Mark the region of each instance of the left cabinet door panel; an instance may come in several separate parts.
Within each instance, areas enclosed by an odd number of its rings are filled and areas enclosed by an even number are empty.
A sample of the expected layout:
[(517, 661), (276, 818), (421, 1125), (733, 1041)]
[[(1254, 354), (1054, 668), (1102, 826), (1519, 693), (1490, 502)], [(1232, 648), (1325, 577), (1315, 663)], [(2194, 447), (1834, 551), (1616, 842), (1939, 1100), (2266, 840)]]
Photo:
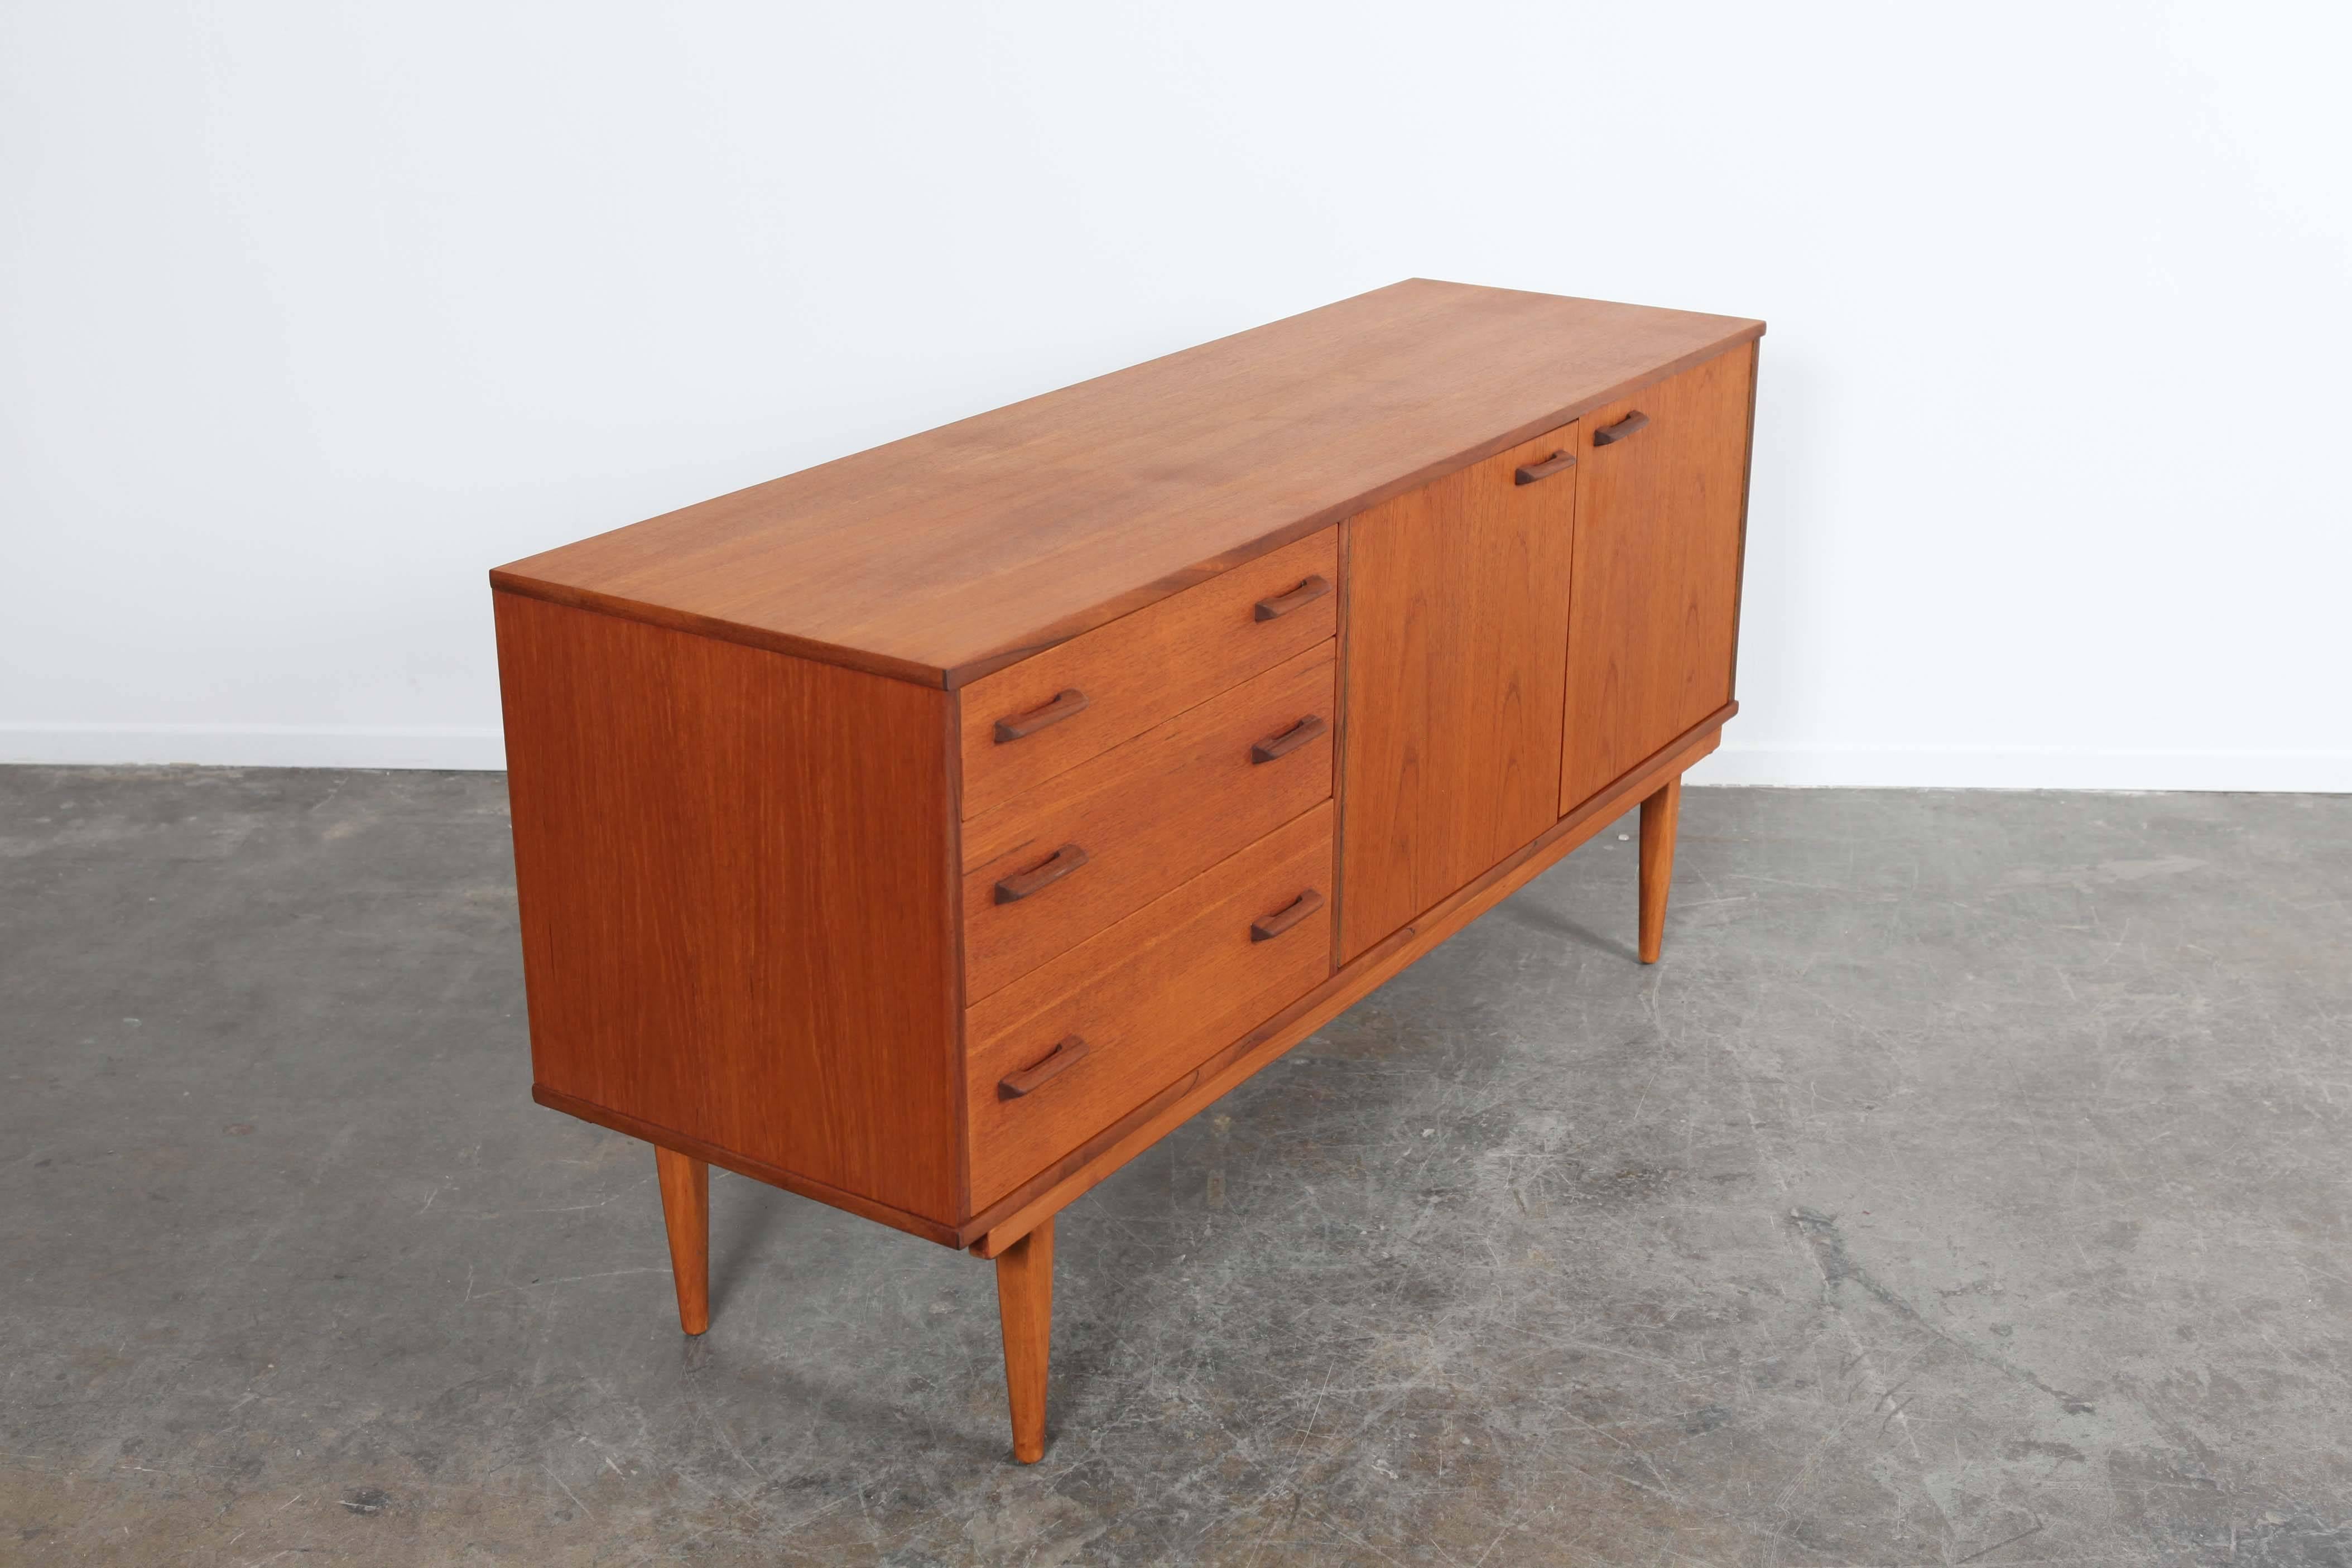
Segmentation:
[(1577, 427), (1570, 425), (1390, 500), (1348, 521), (1341, 855), (1340, 963), (1345, 963), (1537, 837), (1556, 821), (1576, 484)]

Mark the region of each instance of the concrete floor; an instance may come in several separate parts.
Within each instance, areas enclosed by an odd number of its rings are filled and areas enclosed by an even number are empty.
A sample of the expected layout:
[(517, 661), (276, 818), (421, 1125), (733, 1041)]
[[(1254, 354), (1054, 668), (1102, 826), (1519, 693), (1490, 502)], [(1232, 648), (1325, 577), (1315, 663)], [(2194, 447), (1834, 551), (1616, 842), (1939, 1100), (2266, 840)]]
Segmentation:
[(1632, 961), (1633, 848), (1612, 831), (1077, 1205), (1063, 1217), (1049, 1458), (1011, 1466), (988, 1266), (723, 1173), (714, 1181), (715, 1326), (700, 1342), (676, 1331), (649, 1152), (530, 1103), (501, 779), (492, 774), (0, 769), (0, 1559), (11, 1563), (1236, 1563), (1736, 1564), (2352, 1563), (2352, 797), (1692, 791), (1664, 964)]

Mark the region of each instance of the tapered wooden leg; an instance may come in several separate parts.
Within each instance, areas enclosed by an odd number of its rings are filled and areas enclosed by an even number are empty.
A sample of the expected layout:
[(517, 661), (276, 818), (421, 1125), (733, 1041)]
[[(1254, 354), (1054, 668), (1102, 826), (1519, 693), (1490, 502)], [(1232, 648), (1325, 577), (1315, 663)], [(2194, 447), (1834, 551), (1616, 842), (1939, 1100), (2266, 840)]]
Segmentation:
[(1025, 1464), (1041, 1460), (1045, 1451), (1053, 1275), (1054, 1222), (1050, 1217), (996, 1258), (997, 1284), (1015, 1459)]
[(656, 1162), (681, 1326), (686, 1334), (699, 1335), (707, 1330), (709, 1320), (709, 1170), (708, 1163), (656, 1146)]
[(1678, 775), (1642, 802), (1640, 822), (1639, 916), (1639, 954), (1642, 963), (1654, 963), (1660, 957), (1675, 849), (1681, 783)]

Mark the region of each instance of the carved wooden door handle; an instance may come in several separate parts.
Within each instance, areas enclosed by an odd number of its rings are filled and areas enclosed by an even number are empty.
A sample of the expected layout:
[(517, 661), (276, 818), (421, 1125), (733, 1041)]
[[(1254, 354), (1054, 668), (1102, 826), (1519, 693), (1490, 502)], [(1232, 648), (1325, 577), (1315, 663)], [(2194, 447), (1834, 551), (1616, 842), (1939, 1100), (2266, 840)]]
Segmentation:
[(1612, 444), (1630, 437), (1647, 426), (1650, 422), (1649, 416), (1635, 410), (1612, 425), (1595, 430), (1591, 440), (1596, 447)]
[(1536, 463), (1521, 466), (1515, 469), (1515, 484), (1524, 486), (1572, 468), (1577, 460), (1573, 454), (1563, 450), (1555, 452), (1549, 458)]

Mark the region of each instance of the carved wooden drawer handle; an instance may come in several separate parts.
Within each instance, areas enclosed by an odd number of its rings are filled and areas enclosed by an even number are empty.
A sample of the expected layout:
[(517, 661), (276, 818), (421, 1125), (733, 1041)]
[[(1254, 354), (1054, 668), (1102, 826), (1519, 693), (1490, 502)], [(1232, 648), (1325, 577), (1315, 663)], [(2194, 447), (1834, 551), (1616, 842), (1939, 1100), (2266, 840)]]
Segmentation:
[(1073, 844), (1064, 846), (1053, 856), (1036, 867), (996, 882), (994, 889), (994, 902), (1003, 905), (1024, 900), (1087, 864), (1089, 857), (1082, 847)]
[(1515, 470), (1515, 485), (1528, 485), (1574, 467), (1577, 458), (1568, 451), (1557, 451), (1549, 458), (1536, 463), (1518, 467)]
[(1309, 889), (1283, 910), (1254, 922), (1250, 928), (1250, 936), (1253, 942), (1271, 940), (1280, 936), (1322, 908), (1325, 900), (1318, 891)]
[(1088, 1052), (1083, 1037), (1072, 1035), (1063, 1038), (1046, 1057), (1031, 1067), (1011, 1074), (1001, 1079), (999, 1089), (1000, 1098), (1008, 1100), (1023, 1097), (1034, 1091), (1054, 1077), (1082, 1060)]
[(1331, 592), (1331, 584), (1320, 574), (1307, 577), (1286, 594), (1258, 601), (1255, 607), (1255, 620), (1261, 622), (1273, 620), (1327, 595)]
[(1082, 711), (1089, 705), (1083, 691), (1071, 688), (1061, 691), (1048, 704), (1029, 712), (1000, 719), (994, 725), (994, 742), (1000, 744), (1019, 740)]
[(1648, 426), (1650, 419), (1646, 414), (1635, 410), (1613, 424), (1598, 429), (1593, 434), (1592, 440), (1595, 447), (1612, 444), (1630, 437)]
[(1250, 751), (1253, 765), (1277, 760), (1325, 733), (1329, 726), (1323, 718), (1311, 715), (1299, 721), (1287, 731), (1255, 743)]

